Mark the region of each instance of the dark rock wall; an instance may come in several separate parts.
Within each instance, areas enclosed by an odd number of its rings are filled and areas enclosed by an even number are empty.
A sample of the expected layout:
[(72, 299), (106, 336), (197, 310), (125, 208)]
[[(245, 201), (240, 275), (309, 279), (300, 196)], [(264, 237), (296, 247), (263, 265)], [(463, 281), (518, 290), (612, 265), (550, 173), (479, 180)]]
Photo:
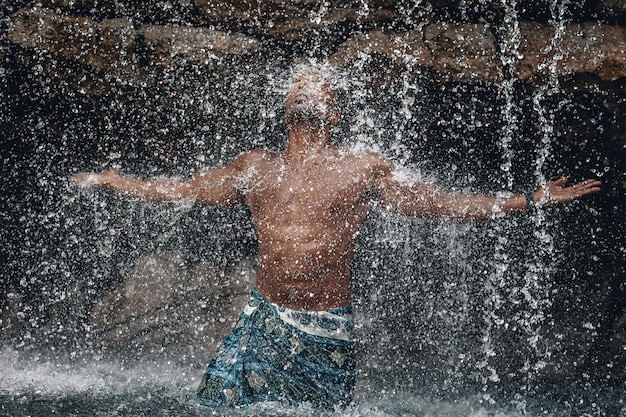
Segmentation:
[[(394, 218), (377, 209), (361, 235), (355, 269), (355, 301), (362, 323), (361, 336), (368, 366), (393, 369), (416, 383), (458, 380), (460, 375), (485, 384), (539, 375), (560, 380), (624, 381), (626, 335), (624, 237), (624, 148), (626, 144), (626, 5), (618, 0), (598, 2), (517, 2), (516, 9), (502, 2), (452, 1), (411, 2), (151, 1), (46, 0), (36, 3), (21, 1), (0, 5), (0, 125), (2, 134), (1, 285), (2, 340), (24, 348), (53, 345), (86, 352), (130, 346), (138, 352), (168, 352), (201, 361), (228, 328), (246, 291), (239, 284), (228, 287), (221, 278), (237, 276), (236, 264), (246, 269), (257, 248), (252, 223), (246, 208), (228, 210), (170, 205), (157, 206), (104, 192), (78, 189), (67, 184), (67, 173), (118, 166), (131, 175), (187, 177), (198, 170), (226, 162), (249, 148), (282, 149), (286, 131), (282, 121), (282, 100), (292, 66), (310, 59), (329, 62), (347, 82), (336, 81), (345, 115), (335, 135), (347, 147), (361, 140), (456, 191), (528, 191), (541, 176), (601, 177), (606, 185), (601, 195), (538, 215), (463, 226)], [(142, 306), (143, 294), (155, 296)]]
[[(266, 12), (262, 7), (251, 9), (210, 5), (195, 5), (203, 10), (211, 10), (198, 27), (182, 24), (162, 25), (139, 22), (125, 14), (125, 9), (116, 12), (121, 16), (101, 19), (91, 16), (76, 16), (53, 9), (38, 7), (21, 9), (5, 18), (7, 43), (82, 65), (95, 72), (127, 82), (138, 84), (159, 76), (159, 70), (172, 68), (172, 61), (179, 57), (187, 61), (205, 65), (224, 56), (259, 55), (272, 44), (272, 54), (305, 54), (328, 57), (334, 65), (346, 66), (361, 53), (378, 54), (400, 66), (431, 68), (444, 79), (459, 79), (465, 82), (500, 82), (503, 78), (501, 56), (508, 53), (515, 54), (512, 72), (523, 81), (545, 75), (552, 68), (545, 64), (561, 53), (552, 71), (560, 76), (589, 73), (596, 74), (603, 80), (614, 81), (626, 76), (626, 64), (623, 51), (626, 47), (626, 33), (624, 27), (595, 22), (573, 23), (566, 21), (560, 27), (539, 22), (517, 22), (512, 29), (506, 22), (502, 26), (515, 42), (502, 52), (496, 44), (498, 33), (495, 23), (431, 22), (418, 20), (418, 29), (397, 29), (386, 23), (384, 17), (375, 13), (366, 15), (373, 21), (371, 30), (359, 18), (358, 10), (331, 7), (316, 14), (301, 5), (288, 4)], [(227, 22), (225, 15), (243, 24), (255, 21), (257, 30), (235, 32), (232, 25), (211, 25), (212, 18)], [(274, 23), (266, 28), (268, 20)]]

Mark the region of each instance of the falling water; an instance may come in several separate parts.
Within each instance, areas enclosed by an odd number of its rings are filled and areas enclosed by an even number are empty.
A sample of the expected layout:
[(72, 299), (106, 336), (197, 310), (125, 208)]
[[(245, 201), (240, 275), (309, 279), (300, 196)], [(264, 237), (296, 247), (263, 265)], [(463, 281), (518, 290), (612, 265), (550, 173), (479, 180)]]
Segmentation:
[[(35, 57), (33, 66), (2, 68), (0, 80), (7, 93), (2, 109), (16, 106), (26, 118), (3, 115), (12, 125), (6, 134), (10, 144), (3, 152), (6, 207), (2, 214), (6, 261), (0, 266), (3, 276), (0, 406), (1, 415), (206, 415), (206, 410), (193, 404), (193, 394), (213, 346), (194, 346), (184, 333), (169, 329), (178, 338), (138, 343), (149, 331), (139, 332), (121, 348), (103, 342), (103, 331), (94, 322), (94, 313), (106, 297), (150, 262), (190, 282), (197, 271), (217, 271), (218, 278), (238, 276), (230, 269), (253, 262), (257, 247), (251, 215), (244, 207), (216, 208), (179, 204), (156, 205), (106, 191), (81, 188), (66, 182), (69, 173), (117, 168), (132, 176), (188, 179), (193, 173), (231, 161), (237, 154), (256, 147), (278, 152), (285, 147), (283, 96), (298, 66), (279, 52), (258, 61), (227, 65), (213, 57), (208, 71), (184, 60), (153, 84), (140, 88), (120, 83), (106, 96), (93, 96), (43, 75), (46, 56)], [(594, 300), (604, 300), (601, 289), (585, 281), (609, 272), (581, 257), (582, 252), (603, 260), (625, 251), (599, 248), (620, 242), (608, 229), (618, 226), (607, 214), (613, 207), (588, 200), (568, 207), (544, 207), (512, 217), (497, 215), (483, 223), (407, 218), (376, 205), (359, 236), (352, 276), (360, 359), (356, 404), (338, 416), (425, 416), (618, 415), (626, 410), (619, 385), (598, 385), (593, 373), (614, 363), (600, 356), (594, 369), (592, 351), (604, 329), (598, 324), (605, 313), (579, 299), (592, 287)], [(316, 39), (307, 53), (309, 64), (325, 72), (338, 91), (344, 116), (333, 132), (335, 140), (347, 150), (374, 149), (419, 177), (454, 192), (523, 193), (542, 186), (562, 172), (554, 153), (580, 159), (580, 154), (566, 149), (558, 119), (565, 106), (579, 106), (561, 87), (557, 68), (565, 53), (561, 40), (568, 17), (568, 1), (554, 0), (550, 5), (552, 36), (542, 68), (547, 77), (528, 88), (516, 76), (516, 65), (521, 59), (519, 2), (503, 1), (503, 19), (491, 27), (496, 34), (503, 79), (494, 85), (439, 81), (407, 51), (393, 51), (405, 66), (381, 62), (375, 53), (362, 52), (346, 69), (325, 64), (328, 46)], [(423, 30), (433, 13), (433, 3), (401, 1), (397, 26)], [(592, 169), (603, 174), (620, 165), (611, 149), (598, 149), (591, 142), (588, 162), (577, 160), (577, 176)], [(309, 407), (282, 408), (269, 405), (230, 411), (226, 415), (321, 415)], [(306, 17), (321, 27), (332, 11), (331, 2), (320, 2)], [(358, 25), (366, 25), (374, 4), (360, 1)], [(594, 108), (589, 130), (601, 133), (602, 111)], [(228, 318), (196, 316), (197, 328)], [(568, 314), (568, 290), (578, 298)], [(170, 317), (181, 312), (166, 305), (163, 309)], [(472, 13), (467, 2), (461, 18)], [(9, 88), (16, 78), (20, 91)], [(571, 282), (581, 287), (563, 289)]]
[[(495, 350), (493, 338), (497, 335), (497, 330), (505, 331), (509, 324), (506, 315), (501, 311), (506, 303), (506, 289), (510, 287), (512, 271), (510, 267), (510, 258), (507, 252), (507, 245), (510, 235), (507, 227), (497, 222), (494, 227), (494, 233), (497, 237), (494, 249), (491, 271), (486, 278), (484, 292), (484, 308), (483, 319), (484, 323), (481, 336), (483, 357), (479, 359), (476, 366), (481, 372), (481, 382), (483, 386), (484, 398), (487, 402), (491, 400), (489, 385), (497, 384), (500, 380), (496, 364), (492, 363), (497, 355)], [(515, 92), (514, 85), (517, 79), (515, 72), (515, 63), (519, 56), (520, 31), (515, 2), (503, 2), (505, 9), (504, 23), (501, 29), (500, 54), (504, 75), (504, 79), (499, 87), (504, 99), (502, 115), (505, 122), (500, 142), (503, 158), (500, 168), (506, 181), (506, 186), (510, 191), (513, 186), (514, 178), (512, 171), (513, 156), (512, 151), (512, 141), (518, 129), (516, 111)], [(502, 218), (502, 213), (495, 213), (498, 217)], [(506, 197), (507, 193), (502, 193), (501, 198)]]

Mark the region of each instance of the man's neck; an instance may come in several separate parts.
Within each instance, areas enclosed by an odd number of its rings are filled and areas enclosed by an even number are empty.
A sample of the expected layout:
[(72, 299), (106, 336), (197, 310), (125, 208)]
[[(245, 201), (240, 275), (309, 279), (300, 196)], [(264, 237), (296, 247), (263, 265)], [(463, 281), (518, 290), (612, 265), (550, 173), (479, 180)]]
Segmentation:
[(314, 127), (303, 124), (290, 126), (289, 130), (287, 150), (283, 153), (287, 159), (295, 162), (319, 153), (334, 146), (330, 139), (330, 125), (326, 125)]

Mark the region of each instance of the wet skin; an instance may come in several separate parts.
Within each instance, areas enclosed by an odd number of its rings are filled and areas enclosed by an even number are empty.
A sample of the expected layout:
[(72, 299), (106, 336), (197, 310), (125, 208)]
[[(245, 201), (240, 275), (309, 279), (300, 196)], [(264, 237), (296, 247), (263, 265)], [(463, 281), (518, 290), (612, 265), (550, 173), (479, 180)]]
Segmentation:
[[(505, 198), (475, 194), (452, 194), (414, 178), (404, 179), (390, 161), (372, 152), (348, 153), (331, 143), (330, 126), (339, 120), (334, 91), (320, 73), (310, 72), (303, 74), (297, 79), (286, 98), (286, 122), (289, 128), (288, 146), (284, 152), (274, 153), (256, 149), (242, 154), (228, 165), (208, 170), (185, 182), (170, 180), (141, 180), (120, 176), (116, 169), (100, 174), (79, 173), (70, 179), (91, 186), (112, 189), (155, 201), (193, 200), (200, 204), (219, 205), (247, 204), (252, 214), (259, 242), (259, 260), (256, 285), (260, 293), (270, 301), (294, 309), (321, 310), (350, 304), (350, 271), (357, 235), (368, 215), (371, 203), (376, 200), (391, 210), (408, 215), (468, 219), (488, 219), (496, 212), (513, 213), (528, 209), (525, 195), (516, 195)], [(600, 181), (589, 180), (567, 187), (567, 178), (562, 178), (533, 193), (533, 201), (548, 204), (564, 203), (600, 190)]]
[(363, 155), (341, 155), (337, 149), (328, 148), (305, 160), (297, 161), (290, 160), (280, 155), (261, 155), (256, 164), (260, 169), (258, 180), (247, 195), (247, 201), (253, 216), (259, 241), (259, 261), (257, 277), (257, 289), (272, 302), (293, 308), (313, 310), (325, 309), (350, 304), (350, 266), (353, 258), (356, 235), (369, 213), (369, 191), (375, 187), (373, 183), (381, 167)]

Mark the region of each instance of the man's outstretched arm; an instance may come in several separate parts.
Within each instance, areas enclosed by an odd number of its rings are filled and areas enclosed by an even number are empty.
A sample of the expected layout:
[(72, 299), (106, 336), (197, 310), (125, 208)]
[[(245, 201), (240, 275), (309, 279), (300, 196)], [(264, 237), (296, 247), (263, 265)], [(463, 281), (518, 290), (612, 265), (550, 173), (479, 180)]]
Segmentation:
[(566, 186), (568, 180), (565, 176), (539, 189), (528, 195), (515, 195), (504, 197), (476, 194), (457, 194), (445, 192), (432, 184), (426, 183), (399, 172), (387, 164), (383, 169), (381, 174), (376, 182), (376, 187), (382, 203), (390, 209), (403, 214), (417, 216), (438, 217), (454, 219), (487, 219), (499, 213), (511, 214), (529, 209), (533, 205), (549, 205), (566, 203), (600, 190), (601, 182), (593, 179), (583, 181), (571, 186)]
[(154, 179), (144, 180), (131, 178), (120, 175), (117, 169), (113, 169), (100, 174), (88, 173), (81, 173), (71, 176), (70, 180), (84, 185), (117, 191), (156, 202), (181, 201), (190, 200), (198, 203), (212, 205), (235, 205), (243, 202), (243, 196), (239, 191), (243, 172), (244, 156), (241, 156), (228, 165), (211, 169), (195, 176), (188, 181), (182, 181), (167, 179)]

